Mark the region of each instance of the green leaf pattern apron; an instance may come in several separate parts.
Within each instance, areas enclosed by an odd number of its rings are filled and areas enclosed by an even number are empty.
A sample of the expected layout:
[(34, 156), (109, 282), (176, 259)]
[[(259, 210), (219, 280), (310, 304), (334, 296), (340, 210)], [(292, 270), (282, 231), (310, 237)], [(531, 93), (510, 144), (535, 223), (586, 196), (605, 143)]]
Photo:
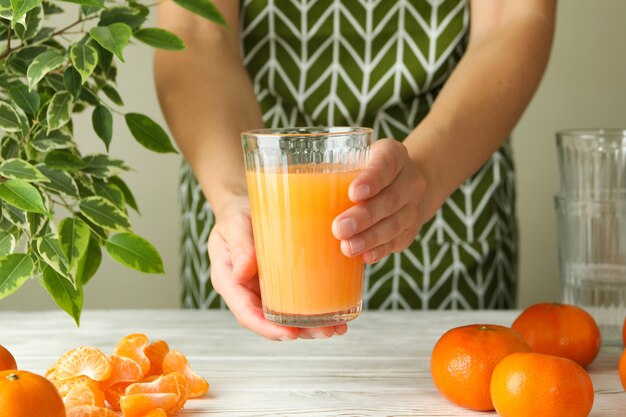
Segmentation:
[[(369, 126), (374, 128), (375, 136), (403, 140), (428, 112), (440, 89), (464, 53), (469, 27), (469, 6), (467, 0), (243, 0), (241, 26), (243, 59), (254, 85), (267, 127), (332, 125)], [(511, 149), (508, 141), (486, 164), (451, 196), (405, 251), (390, 255), (366, 269), (364, 279), (364, 309), (464, 309), (509, 308), (514, 307), (517, 276), (517, 232), (514, 208), (515, 188)], [(214, 218), (188, 166), (183, 165), (181, 194), (183, 233), (181, 250), (182, 262), (182, 303), (186, 308), (224, 308), (224, 303), (211, 287), (207, 242)]]

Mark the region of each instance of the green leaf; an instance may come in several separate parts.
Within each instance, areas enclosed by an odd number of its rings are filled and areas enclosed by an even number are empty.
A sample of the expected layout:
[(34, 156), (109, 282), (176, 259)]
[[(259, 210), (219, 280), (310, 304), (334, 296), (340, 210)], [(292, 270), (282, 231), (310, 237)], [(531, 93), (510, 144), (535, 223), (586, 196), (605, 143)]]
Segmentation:
[(30, 256), (28, 254), (10, 254), (0, 259), (0, 299), (5, 298), (13, 293), (23, 285), (29, 277), (33, 274), (35, 266)]
[(108, 253), (112, 258), (121, 264), (131, 268), (142, 272), (160, 274), (164, 273), (163, 263), (157, 250), (146, 240), (132, 233), (119, 233), (112, 236), (106, 241), (105, 246)]
[(90, 104), (91, 105), (96, 106), (100, 105), (100, 100), (98, 97), (87, 85), (84, 85), (80, 92), (79, 99), (84, 101)]
[(78, 286), (85, 286), (91, 278), (95, 275), (100, 265), (102, 258), (102, 251), (97, 238), (92, 235), (89, 241), (87, 250), (78, 262), (76, 273), (76, 279)]
[(0, 0), (0, 18), (2, 18), (10, 21), (13, 17), (13, 11), (12, 9), (10, 0)]
[(72, 197), (78, 197), (79, 194), (77, 186), (71, 175), (63, 171), (50, 168), (43, 164), (36, 165), (40, 172), (50, 181), (47, 183), (42, 183), (43, 187), (49, 190), (62, 193)]
[(25, 181), (13, 179), (12, 180), (8, 180), (0, 184), (0, 198), (20, 209), (43, 214), (48, 215), (48, 213), (45, 207), (40, 193), (35, 187)]
[(117, 176), (112, 176), (114, 177), (109, 178), (109, 182), (115, 185), (120, 189), (123, 194), (125, 202), (138, 213), (140, 213), (139, 209), (133, 194), (125, 182), (121, 178)]
[(98, 12), (103, 7), (97, 6), (81, 6), (80, 10), (83, 15), (86, 16), (92, 15)]
[(76, 179), (76, 183), (78, 187), (79, 193), (80, 198), (90, 197), (95, 195), (95, 193), (93, 185), (93, 181), (90, 175), (80, 175), (83, 173), (77, 173)]
[(113, 118), (111, 112), (104, 106), (100, 105), (95, 108), (92, 114), (92, 122), (94, 130), (98, 136), (104, 143), (107, 151), (109, 151), (109, 145), (111, 141), (113, 132)]
[(94, 40), (90, 38), (90, 44), (97, 50), (98, 54), (98, 67), (106, 73), (109, 71), (112, 66), (113, 54), (104, 48)]
[(66, 124), (70, 119), (74, 100), (71, 94), (66, 91), (58, 91), (53, 97), (48, 107), (46, 116), (48, 125), (48, 132), (58, 129)]
[(40, 107), (40, 99), (39, 94), (35, 91), (30, 91), (28, 87), (24, 84), (20, 84), (15, 86), (10, 89), (10, 96), (13, 101), (21, 108), (27, 113), (31, 115), (35, 115)]
[(0, 156), (5, 159), (8, 159), (13, 157), (19, 155), (20, 151), (20, 147), (16, 138), (7, 135), (1, 139), (0, 148)]
[(61, 130), (56, 130), (49, 133), (43, 130), (37, 133), (31, 142), (31, 146), (36, 150), (40, 152), (48, 152), (57, 149), (66, 149), (75, 147), (75, 144), (71, 135)]
[[(29, 42), (34, 45), (37, 44), (47, 41), (52, 35), (55, 31), (55, 28), (51, 27), (47, 27), (43, 26), (40, 30)], [(44, 12), (44, 16), (48, 16), (49, 15)]]
[(49, 181), (37, 168), (26, 161), (18, 158), (13, 158), (4, 161), (0, 165), (0, 175), (12, 179), (20, 179), (26, 181)]
[(94, 190), (97, 195), (105, 198), (115, 204), (119, 208), (123, 211), (125, 211), (125, 202), (124, 195), (120, 189), (114, 184), (105, 182), (100, 180), (94, 180)]
[(102, 0), (62, 0), (60, 1), (67, 2), (77, 4), (85, 6), (100, 7), (100, 8), (104, 7), (104, 1)]
[(98, 56), (97, 50), (87, 43), (79, 43), (74, 45), (73, 45), (70, 51), (70, 55), (71, 61), (76, 69), (80, 74), (82, 79), (82, 83), (86, 82), (89, 77), (97, 66)]
[(38, 213), (26, 212), (26, 220), (31, 237), (32, 236), (40, 235), (47, 225), (48, 219), (44, 216)]
[(175, 3), (197, 15), (198, 15), (218, 24), (227, 25), (225, 20), (217, 8), (208, 0), (174, 0)]
[(2, 213), (4, 218), (14, 225), (18, 227), (23, 227), (26, 222), (26, 215), (24, 211), (19, 209), (11, 204), (4, 202), (2, 205), (3, 210)]
[(29, 40), (36, 36), (41, 29), (43, 24), (44, 18), (44, 11), (43, 6), (39, 5), (32, 9), (26, 14), (24, 24), (20, 23), (16, 23), (15, 30), (20, 39), (25, 40)]
[(71, 66), (65, 70), (63, 78), (63, 82), (66, 89), (71, 94), (73, 98), (77, 98), (79, 96), (81, 89), (81, 76), (77, 70)]
[(44, 77), (44, 81), (51, 86), (54, 91), (62, 91), (66, 90), (65, 84), (64, 82), (64, 78), (62, 75), (54, 73), (49, 73)]
[(48, 232), (45, 236), (37, 238), (34, 241), (38, 254), (44, 262), (55, 270), (60, 274), (66, 276), (67, 274), (67, 261), (61, 247), (57, 236), (51, 232)]
[(97, 225), (107, 230), (118, 231), (129, 230), (131, 226), (125, 213), (118, 208), (112, 203), (103, 197), (95, 196), (83, 199), (79, 204), (79, 208), (82, 214)]
[(91, 29), (88, 34), (105, 49), (113, 53), (123, 62), (124, 62), (122, 54), (123, 49), (127, 45), (132, 34), (132, 29), (127, 25), (123, 23), (114, 23), (108, 26), (96, 27)]
[(44, 160), (45, 164), (54, 169), (73, 171), (79, 170), (85, 168), (87, 164), (78, 156), (72, 152), (67, 150), (53, 150), (47, 154)]
[(62, 65), (66, 59), (64, 54), (55, 50), (49, 50), (37, 55), (28, 67), (27, 71), (28, 85), (31, 91), (46, 74)]
[(45, 287), (52, 297), (56, 304), (70, 315), (75, 321), (78, 327), (80, 325), (80, 319), (83, 303), (83, 292), (81, 287), (75, 288), (71, 281), (58, 273), (50, 267), (46, 267), (43, 271), (43, 282)]
[(143, 28), (134, 33), (134, 37), (144, 43), (156, 48), (176, 51), (185, 49), (185, 44), (178, 36), (171, 32), (160, 28)]
[(89, 226), (79, 218), (73, 217), (63, 219), (59, 225), (59, 243), (67, 261), (68, 270), (73, 270), (79, 260), (85, 253), (89, 244), (90, 234)]
[(11, 4), (13, 11), (13, 22), (17, 22), (23, 16), (31, 10), (36, 7), (41, 3), (41, 0), (11, 0)]
[(101, 91), (104, 92), (107, 97), (116, 104), (120, 106), (124, 105), (123, 101), (121, 97), (115, 88), (107, 84), (106, 84), (102, 86)]
[(105, 179), (112, 176), (117, 175), (124, 171), (128, 171), (129, 167), (121, 160), (113, 158), (105, 154), (96, 154), (85, 156), (83, 159), (87, 166), (82, 170), (96, 177)]
[(46, 16), (62, 13), (64, 12), (64, 10), (51, 2), (47, 1), (44, 0), (42, 3), (45, 15)]
[(168, 135), (159, 125), (147, 116), (137, 113), (126, 113), (125, 118), (126, 122), (134, 138), (142, 145), (148, 149), (158, 153), (178, 153), (172, 145)]
[(28, 117), (24, 111), (19, 107), (14, 107), (14, 109), (18, 117), (20, 123), (20, 127), (21, 131), (24, 136), (29, 132), (30, 127), (30, 123)]
[(0, 230), (0, 258), (8, 255), (14, 251), (16, 244), (16, 240), (15, 236), (11, 233), (5, 230)]
[(21, 126), (21, 122), (19, 117), (14, 107), (5, 102), (0, 101), (0, 127), (6, 132), (18, 132), (22, 130)]
[(146, 16), (141, 11), (136, 8), (116, 6), (103, 11), (100, 15), (98, 26), (107, 26), (114, 23), (123, 23), (128, 25), (133, 31), (138, 29), (146, 20)]
[(80, 218), (87, 223), (92, 233), (92, 238), (96, 238), (100, 242), (104, 242), (108, 237), (108, 231), (107, 231), (94, 223), (81, 213), (75, 213), (76, 216)]

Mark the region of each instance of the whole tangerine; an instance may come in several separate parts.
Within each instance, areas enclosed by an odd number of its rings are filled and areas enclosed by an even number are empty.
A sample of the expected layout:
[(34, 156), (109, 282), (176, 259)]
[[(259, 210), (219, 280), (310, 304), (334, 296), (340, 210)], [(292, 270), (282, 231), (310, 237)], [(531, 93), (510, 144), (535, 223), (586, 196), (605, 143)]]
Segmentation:
[(17, 369), (17, 365), (15, 359), (11, 353), (11, 352), (1, 345), (0, 346), (0, 371), (9, 370), (13, 370)]
[(495, 409), (500, 417), (587, 417), (591, 410), (594, 398), (594, 391), (591, 379), (584, 369), (577, 363), (569, 359), (555, 356), (536, 353), (513, 353), (502, 360), (494, 369), (491, 381), (491, 395)]
[(580, 307), (565, 304), (553, 303), (542, 303), (527, 307), (514, 322), (512, 326), (526, 341), (533, 352), (563, 357), (570, 359), (585, 367), (592, 363), (599, 353), (601, 342), (601, 336), (599, 328), (592, 316)]
[(475, 324), (452, 329), (445, 333), (437, 342), (432, 352), (430, 366), (434, 384), (444, 397), (455, 404), (469, 409), (485, 411), (494, 409), (490, 394), (491, 373), (498, 362), (509, 354), (516, 352), (529, 352), (530, 348), (520, 335), (510, 328), (498, 325), (484, 324)]
[(625, 348), (623, 353), (622, 351), (622, 356), (619, 361), (619, 368), (618, 366), (619, 378), (621, 382), (622, 380), (622, 386), (625, 392), (626, 390), (626, 350)]
[(66, 411), (62, 398), (53, 384), (42, 376), (26, 371), (14, 370), (0, 371), (0, 417), (66, 417)]

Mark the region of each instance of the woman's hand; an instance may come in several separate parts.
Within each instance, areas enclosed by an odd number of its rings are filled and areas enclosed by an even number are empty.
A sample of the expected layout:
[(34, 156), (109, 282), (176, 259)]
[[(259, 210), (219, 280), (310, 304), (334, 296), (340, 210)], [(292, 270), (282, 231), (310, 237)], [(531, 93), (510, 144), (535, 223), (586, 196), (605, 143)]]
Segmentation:
[(375, 142), (372, 147), (370, 160), (367, 166), (351, 183), (349, 189), (349, 198), (357, 204), (335, 218), (332, 227), (333, 235), (341, 241), (341, 250), (347, 256), (362, 256), (365, 263), (375, 263), (390, 253), (400, 251), (408, 247), (419, 231), (424, 221), (421, 208), (426, 186), (425, 176), (416, 164), (410, 159), (406, 148), (401, 142), (391, 139), (383, 139)]
[(299, 338), (328, 338), (335, 334), (342, 335), (347, 331), (347, 325), (319, 328), (299, 328), (282, 326), (266, 320), (263, 314), (260, 295), (260, 289), (251, 223), (249, 202), (248, 198), (243, 196), (234, 198), (216, 214), (216, 222), (209, 237), (208, 246), (209, 255), (211, 260), (211, 278), (214, 289), (224, 298), (226, 303), (241, 325), (271, 340), (287, 340)]

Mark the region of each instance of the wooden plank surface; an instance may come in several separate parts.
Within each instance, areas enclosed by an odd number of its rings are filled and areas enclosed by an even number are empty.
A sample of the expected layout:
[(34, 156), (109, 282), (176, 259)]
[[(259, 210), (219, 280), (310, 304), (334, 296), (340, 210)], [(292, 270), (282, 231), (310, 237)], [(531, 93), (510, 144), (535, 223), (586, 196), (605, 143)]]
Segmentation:
[[(85, 311), (79, 330), (66, 315), (59, 312), (0, 312), (0, 343), (13, 351), (21, 368), (42, 373), (53, 364), (56, 358), (69, 349), (81, 345), (93, 345), (110, 354), (116, 341), (126, 334), (137, 332), (145, 333), (152, 339), (162, 339), (188, 356), (193, 367), (211, 383), (211, 390), (205, 398), (189, 401), (180, 416), (486, 416), (496, 413), (479, 413), (459, 408), (449, 403), (438, 394), (431, 381), (429, 370), (430, 351), (441, 334), (452, 327), (473, 323), (489, 323), (509, 325), (519, 312), (512, 311), (447, 312), (367, 312), (352, 323), (347, 335), (324, 340), (302, 340), (286, 342), (271, 342), (239, 327), (228, 311), (161, 310), (116, 310), (112, 311)], [(626, 416), (626, 393), (622, 390), (616, 370), (621, 347), (604, 347), (599, 357), (589, 369), (596, 394), (592, 417)]]

